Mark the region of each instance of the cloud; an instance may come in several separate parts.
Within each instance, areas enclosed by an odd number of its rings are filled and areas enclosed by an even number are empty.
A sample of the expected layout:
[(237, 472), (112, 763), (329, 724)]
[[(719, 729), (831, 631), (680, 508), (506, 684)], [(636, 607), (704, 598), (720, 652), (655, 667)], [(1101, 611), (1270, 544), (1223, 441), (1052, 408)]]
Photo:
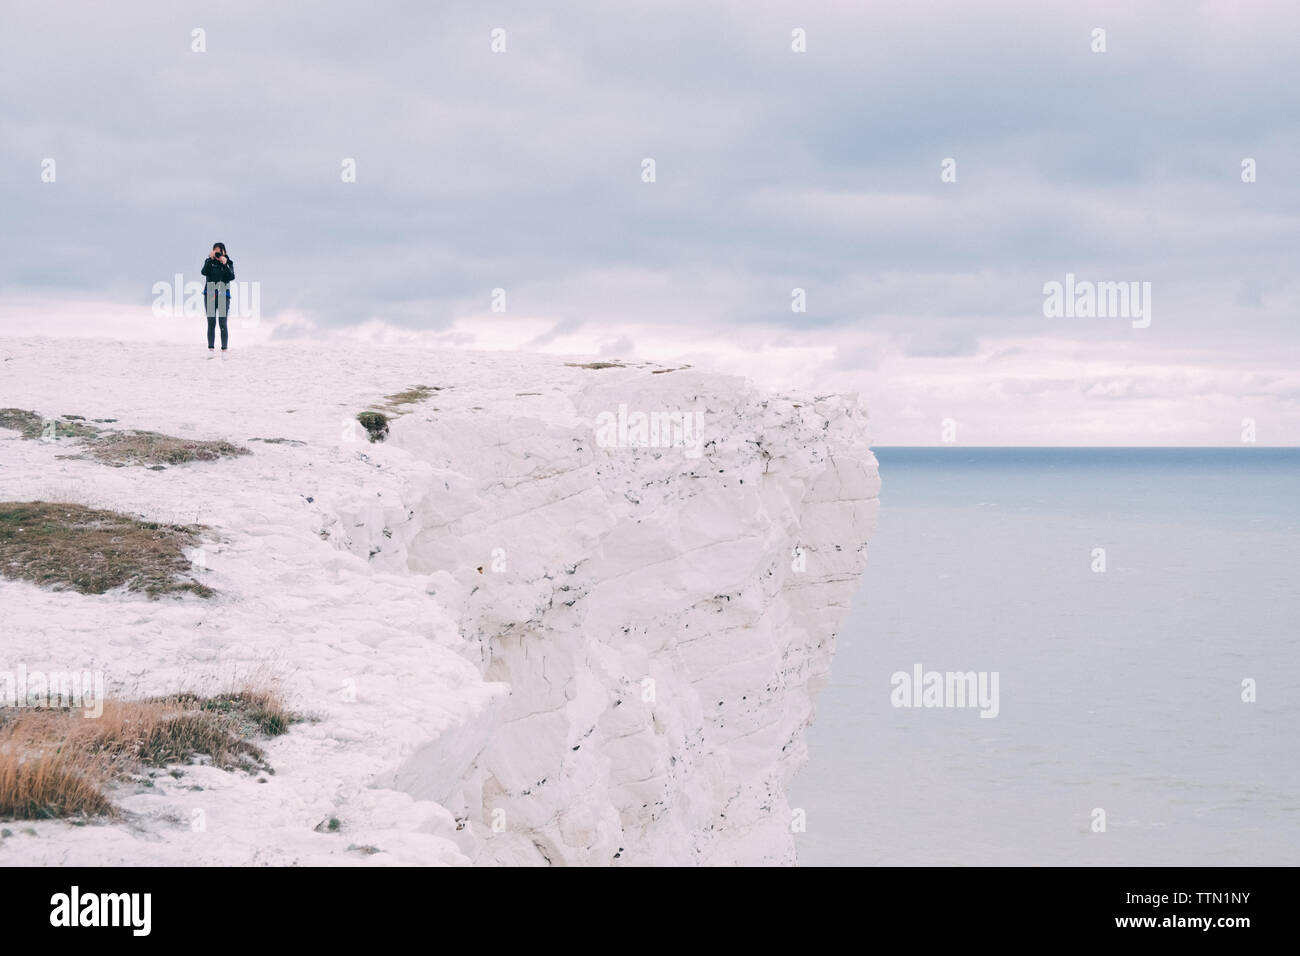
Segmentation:
[[(1221, 369), (1212, 393), (1230, 405), (1255, 399), (1228, 366), (1278, 368), (1300, 351), (1294, 266), (1300, 244), (1300, 88), (1292, 45), (1300, 10), (1279, 0), (1261, 0), (1244, 12), (1229, 2), (941, 2), (870, 8), (845, 2), (711, 4), (674, 0), (635, 9), (581, 1), (548, 10), (533, 4), (336, 3), (329, 18), (304, 0), (211, 7), (102, 5), (75, 9), (22, 0), (9, 4), (0, 49), (11, 82), (0, 91), (0, 198), (8, 226), (0, 237), (0, 299), (17, 332), (31, 327), (14, 308), (22, 302), (72, 329), (117, 327), (178, 271), (192, 276), (212, 240), (228, 242), (243, 279), (260, 281), (268, 341), (300, 334), (396, 337), (439, 345), (625, 351), (678, 356), (779, 381), (836, 379), (871, 392), (904, 422), (932, 400), (993, 404), (1037, 381), (1071, 381), (1053, 400), (1104, 410), (1096, 421), (1064, 404), (1057, 432), (1093, 438), (1111, 420), (1118, 437), (1149, 432), (1137, 410), (1159, 378), (1091, 370), (1061, 353), (1124, 354), (1150, 367)], [(1045, 320), (1041, 285), (1069, 273), (1104, 281), (1152, 281), (1155, 319), (1141, 339), (1123, 322)], [(1218, 434), (1203, 393), (1190, 383), (1172, 408), (1202, 435)], [(1030, 407), (999, 407), (1009, 438), (1045, 435)], [(807, 29), (808, 53), (790, 52), (792, 27)], [(1242, 158), (1258, 161), (1258, 183), (1240, 182)], [(490, 312), (492, 289), (507, 289), (509, 312)], [(1107, 53), (1090, 52), (1091, 30), (1106, 27)], [(507, 53), (490, 52), (492, 28), (507, 30)], [(206, 28), (207, 53), (191, 53), (191, 30)], [(943, 159), (956, 159), (957, 182), (940, 182)], [(44, 158), (57, 161), (57, 182), (40, 181)], [(806, 290), (808, 311), (791, 311), (792, 289)], [(655, 158), (657, 181), (641, 182), (643, 158)], [(1268, 415), (1291, 422), (1281, 391)], [(357, 182), (340, 180), (343, 160), (356, 160)], [(144, 319), (130, 330), (171, 335)], [(891, 390), (928, 389), (895, 402)]]

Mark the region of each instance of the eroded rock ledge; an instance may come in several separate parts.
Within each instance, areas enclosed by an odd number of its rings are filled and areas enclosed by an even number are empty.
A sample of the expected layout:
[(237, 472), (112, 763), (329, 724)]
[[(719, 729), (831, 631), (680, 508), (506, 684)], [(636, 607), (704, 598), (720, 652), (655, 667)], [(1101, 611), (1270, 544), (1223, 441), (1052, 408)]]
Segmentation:
[[(795, 857), (784, 785), (806, 757), (803, 738), (817, 691), (828, 675), (834, 638), (865, 563), (865, 543), (874, 525), (879, 483), (860, 408), (840, 396), (801, 401), (761, 394), (739, 380), (687, 370), (654, 377), (639, 369), (591, 371), (567, 409), (570, 416), (517, 414), (489, 423), (443, 411), (428, 421), (401, 419), (390, 441), (426, 467), (402, 499), (352, 522), (351, 549), (385, 565), (431, 576), (429, 589), (458, 621), (485, 678), (510, 685), (484, 749), (430, 770), (428, 753), (419, 753), (394, 773), (391, 785), (447, 805), (475, 836), (464, 849), (479, 861), (602, 864), (613, 862), (791, 863)], [(700, 413), (700, 455), (680, 447), (602, 447), (595, 439), (597, 417), (621, 407), (632, 410)]]

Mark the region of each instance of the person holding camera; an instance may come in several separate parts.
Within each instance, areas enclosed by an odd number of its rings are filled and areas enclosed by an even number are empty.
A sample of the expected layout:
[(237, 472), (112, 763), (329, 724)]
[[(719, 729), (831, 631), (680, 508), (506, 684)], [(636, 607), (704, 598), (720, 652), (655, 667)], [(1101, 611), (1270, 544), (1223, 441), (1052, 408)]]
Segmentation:
[(201, 270), (205, 280), (205, 307), (207, 318), (207, 340), (210, 353), (216, 348), (214, 341), (216, 328), (219, 321), (221, 337), (221, 352), (226, 352), (228, 348), (228, 319), (230, 295), (228, 285), (235, 277), (233, 262), (229, 257), (224, 243), (216, 242), (213, 247)]

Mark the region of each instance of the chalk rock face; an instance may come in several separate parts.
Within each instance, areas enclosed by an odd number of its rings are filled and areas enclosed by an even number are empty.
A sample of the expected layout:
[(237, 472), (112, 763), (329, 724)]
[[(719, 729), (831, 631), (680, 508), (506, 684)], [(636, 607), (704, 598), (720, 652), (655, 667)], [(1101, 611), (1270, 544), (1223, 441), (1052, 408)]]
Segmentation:
[[(409, 512), (370, 522), (371, 535), (352, 534), (352, 547), (429, 576), (429, 587), (459, 624), (485, 679), (510, 685), (485, 747), (468, 761), (446, 761), (444, 774), (429, 774), (429, 753), (419, 752), (394, 773), (392, 785), (444, 805), (466, 824), (464, 850), (478, 862), (567, 864), (794, 863), (794, 848), (784, 786), (806, 757), (803, 734), (830, 666), (834, 635), (857, 585), (876, 514), (879, 483), (860, 408), (841, 396), (799, 401), (763, 395), (736, 379), (682, 369), (663, 374), (606, 368), (586, 371), (562, 410), (487, 421), (443, 412), (430, 422), (399, 418), (389, 442), (430, 467), (402, 504)], [(401, 541), (381, 540), (380, 529), (401, 523)]]
[[(243, 442), (252, 454), (155, 470), (104, 465), (73, 440), (32, 440), (0, 428), (0, 500), (69, 500), (205, 529), (196, 572), (216, 596), (151, 601), (131, 592), (82, 595), (0, 578), (4, 667), (103, 669), (111, 693), (130, 697), (164, 694), (234, 674), (267, 673), (283, 680), (290, 707), (313, 718), (262, 744), (276, 773), (257, 777), (191, 765), (113, 794), (128, 823), (79, 828), (43, 820), (2, 842), (0, 863), (99, 865), (136, 864), (791, 864), (795, 855), (785, 784), (806, 758), (804, 734), (831, 663), (834, 636), (857, 587), (877, 509), (878, 475), (857, 401), (836, 396), (775, 397), (732, 377), (652, 365), (571, 364), (552, 356), (367, 347), (265, 346), (208, 363), (205, 348), (31, 338), (0, 341), (0, 405), (180, 436)], [(388, 440), (371, 444), (355, 416), (370, 406), (391, 416)]]

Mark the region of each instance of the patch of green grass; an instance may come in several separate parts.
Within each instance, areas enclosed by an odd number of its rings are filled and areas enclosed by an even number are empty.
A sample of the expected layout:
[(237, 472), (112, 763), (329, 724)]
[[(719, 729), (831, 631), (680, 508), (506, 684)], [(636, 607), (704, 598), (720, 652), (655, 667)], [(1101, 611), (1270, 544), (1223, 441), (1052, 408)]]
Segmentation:
[(598, 361), (587, 363), (564, 363), (568, 367), (572, 367), (595, 370), (611, 368), (626, 368), (625, 364), (617, 362), (609, 362)]
[(57, 590), (71, 589), (84, 594), (101, 594), (120, 587), (143, 592), (152, 598), (188, 591), (205, 598), (215, 594), (212, 589), (185, 576), (193, 569), (183, 550), (196, 545), (198, 528), (144, 521), (119, 513), (69, 503), (35, 502), (0, 502), (0, 576), (26, 580)]
[(267, 688), (249, 686), (238, 691), (206, 697), (190, 694), (177, 695), (176, 699), (193, 704), (204, 710), (223, 714), (237, 721), (246, 734), (258, 733), (272, 738), (288, 732), (290, 725), (306, 718), (286, 710), (278, 694)]
[(366, 430), (371, 442), (382, 441), (389, 435), (389, 418), (379, 411), (363, 411), (356, 416), (358, 421)]
[[(0, 428), (19, 431), (24, 439), (57, 438), (90, 438), (99, 434), (101, 430), (93, 426), (79, 423), (85, 420), (75, 421), (46, 418), (34, 411), (15, 408), (0, 409)], [(70, 416), (79, 420), (80, 416)]]

